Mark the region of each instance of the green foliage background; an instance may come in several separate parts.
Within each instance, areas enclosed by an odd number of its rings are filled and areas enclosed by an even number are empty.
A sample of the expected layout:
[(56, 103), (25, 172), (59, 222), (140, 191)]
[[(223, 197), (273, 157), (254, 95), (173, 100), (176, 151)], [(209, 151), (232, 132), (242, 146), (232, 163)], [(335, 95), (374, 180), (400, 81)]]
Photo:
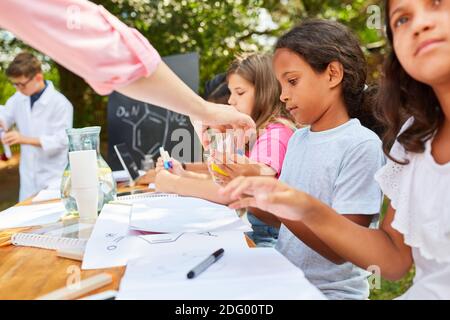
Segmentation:
[[(367, 28), (366, 23), (368, 18), (367, 7), (379, 4), (380, 0), (346, 0), (342, 1), (328, 0), (227, 0), (220, 1), (202, 0), (161, 0), (94, 0), (118, 17), (128, 25), (137, 29), (149, 40), (162, 56), (193, 51), (200, 53), (200, 65), (201, 89), (205, 82), (216, 74), (225, 71), (230, 62), (236, 54), (245, 51), (272, 51), (270, 43), (261, 39), (274, 39), (303, 19), (310, 17), (318, 17), (337, 20), (351, 27), (359, 37), (368, 59), (372, 78), (376, 78), (384, 49), (382, 31)], [(106, 98), (96, 95), (83, 80), (52, 61), (47, 57), (43, 57), (48, 65), (48, 77), (55, 80), (55, 84), (69, 99), (76, 109), (74, 122), (76, 127), (91, 125), (106, 125)], [(15, 38), (2, 36), (0, 32), (0, 46), (2, 53), (9, 53), (8, 59), (0, 57), (0, 68), (4, 69), (15, 54), (24, 48), (31, 50)], [(7, 82), (4, 72), (0, 72), (0, 105), (15, 91)], [(271, 17), (276, 26), (268, 29), (261, 28), (259, 21), (262, 10)]]

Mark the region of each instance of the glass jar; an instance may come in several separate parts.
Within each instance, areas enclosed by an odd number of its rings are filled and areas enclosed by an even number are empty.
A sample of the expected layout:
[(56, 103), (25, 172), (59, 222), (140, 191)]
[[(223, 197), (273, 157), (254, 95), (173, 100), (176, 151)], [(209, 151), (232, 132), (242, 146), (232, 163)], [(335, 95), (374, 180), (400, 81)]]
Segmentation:
[[(96, 150), (97, 154), (98, 176), (99, 181), (98, 192), (98, 200), (97, 213), (99, 213), (103, 207), (104, 204), (115, 199), (117, 191), (115, 180), (113, 178), (112, 171), (106, 162), (102, 157), (100, 153), (100, 135), (101, 127), (97, 126), (77, 129), (66, 129), (69, 143), (69, 152), (73, 151), (90, 150)], [(69, 162), (68, 162), (63, 174), (61, 185), (61, 197), (68, 215), (74, 216), (78, 216), (78, 211), (76, 201), (71, 195), (71, 171)]]

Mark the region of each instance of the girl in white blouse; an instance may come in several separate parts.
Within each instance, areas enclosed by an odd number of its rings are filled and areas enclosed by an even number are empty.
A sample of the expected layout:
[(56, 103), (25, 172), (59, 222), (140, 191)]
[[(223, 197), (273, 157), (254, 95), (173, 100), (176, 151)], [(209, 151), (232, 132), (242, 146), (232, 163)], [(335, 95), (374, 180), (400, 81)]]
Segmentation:
[(384, 149), (389, 159), (385, 167), (379, 170), (375, 177), (390, 202), (386, 215), (378, 230), (369, 229), (354, 223), (337, 214), (332, 209), (305, 193), (294, 189), (273, 179), (261, 178), (237, 178), (219, 192), (237, 199), (232, 208), (256, 207), (272, 213), (281, 220), (290, 220), (305, 225), (339, 256), (363, 268), (378, 266), (385, 278), (395, 280), (404, 276), (414, 264), (416, 268), (414, 284), (401, 298), (406, 299), (450, 299), (450, 0), (386, 0), (387, 26), (388, 37), (392, 46), (392, 51), (386, 61), (380, 96), (378, 113), (386, 126), (386, 133), (383, 141)]

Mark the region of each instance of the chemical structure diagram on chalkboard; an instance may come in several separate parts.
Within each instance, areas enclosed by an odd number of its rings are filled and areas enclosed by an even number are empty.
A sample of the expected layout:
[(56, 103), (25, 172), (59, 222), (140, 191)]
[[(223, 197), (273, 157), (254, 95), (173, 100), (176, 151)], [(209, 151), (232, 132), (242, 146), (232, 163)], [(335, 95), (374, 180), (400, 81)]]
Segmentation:
[(171, 124), (172, 122), (174, 127), (188, 127), (189, 125), (188, 117), (167, 110), (161, 109), (162, 113), (155, 112), (149, 109), (155, 108), (147, 104), (138, 104), (125, 107), (120, 104), (116, 110), (116, 117), (125, 123), (129, 124), (132, 128), (132, 149), (138, 153), (143, 157), (147, 154), (155, 156), (159, 153), (159, 148), (168, 142)]

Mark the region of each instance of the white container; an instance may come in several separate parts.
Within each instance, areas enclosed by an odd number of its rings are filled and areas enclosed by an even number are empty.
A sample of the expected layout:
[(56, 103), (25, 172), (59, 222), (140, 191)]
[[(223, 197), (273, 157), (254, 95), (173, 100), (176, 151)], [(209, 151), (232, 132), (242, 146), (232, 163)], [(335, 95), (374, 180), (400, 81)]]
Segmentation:
[(94, 188), (76, 189), (72, 189), (71, 193), (73, 198), (76, 200), (80, 221), (84, 222), (88, 222), (95, 221), (97, 218), (98, 191), (97, 186)]
[(95, 150), (84, 150), (82, 151), (75, 151), (69, 152), (69, 159), (71, 170), (71, 174), (72, 184), (71, 195), (76, 201), (80, 219), (80, 221), (89, 221), (97, 219), (98, 191), (98, 178), (97, 155)]
[(71, 177), (72, 189), (98, 188), (98, 174), (97, 159), (97, 155), (95, 150), (84, 150), (80, 151), (75, 151), (69, 152), (69, 159), (71, 170)]

